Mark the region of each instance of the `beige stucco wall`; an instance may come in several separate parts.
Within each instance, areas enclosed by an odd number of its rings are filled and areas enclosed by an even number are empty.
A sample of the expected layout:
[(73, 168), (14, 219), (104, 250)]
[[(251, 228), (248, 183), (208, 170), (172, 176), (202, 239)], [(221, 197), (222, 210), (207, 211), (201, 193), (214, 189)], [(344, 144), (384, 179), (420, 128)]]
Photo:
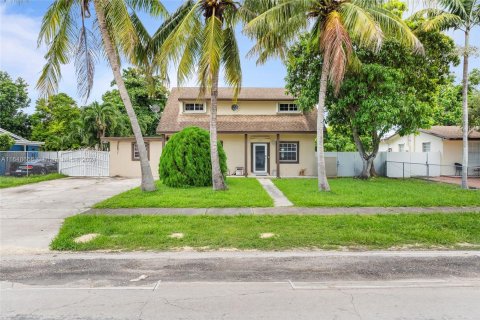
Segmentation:
[[(292, 101), (288, 102), (288, 101), (283, 102), (273, 101), (238, 101), (236, 104), (240, 107), (236, 112), (231, 109), (233, 102), (229, 101), (219, 101), (217, 114), (220, 115), (274, 115), (278, 113), (278, 103), (293, 103)], [(189, 100), (184, 101), (179, 101), (178, 105), (178, 109), (179, 113), (183, 113), (183, 107), (184, 103), (204, 103), (207, 107), (204, 113), (209, 113), (209, 102), (201, 101)], [(185, 114), (192, 114), (192, 112), (188, 112)]]
[[(110, 151), (109, 155), (110, 159), (110, 176), (135, 177), (141, 177), (140, 162), (132, 160), (132, 140), (121, 140), (119, 141), (110, 141)], [(158, 171), (159, 161), (162, 150), (162, 142), (157, 140), (147, 141), (150, 145), (150, 164), (154, 178), (158, 178)]]
[[(299, 163), (280, 163), (280, 177), (298, 176), (301, 169), (305, 169), (305, 175), (310, 176), (316, 175), (315, 140), (315, 134), (280, 134), (280, 141), (299, 141)], [(233, 174), (236, 167), (245, 167), (245, 138), (244, 134), (219, 134), (219, 140), (223, 142), (223, 146), (227, 156), (227, 165), (229, 174)], [(247, 170), (249, 175), (255, 175), (252, 171), (252, 143), (268, 143), (270, 152), (269, 157), (269, 175), (276, 175), (277, 166), (276, 165), (276, 134), (265, 134), (260, 133), (256, 134), (247, 134)]]
[[(280, 141), (299, 141), (299, 163), (280, 163), (280, 177), (286, 177), (299, 176), (300, 170), (305, 169), (305, 176), (316, 176), (315, 139), (315, 134), (280, 134)], [(131, 156), (132, 140), (110, 141), (110, 176), (135, 177), (140, 177), (141, 174), (139, 161), (132, 161)], [(227, 160), (228, 174), (234, 174), (236, 167), (245, 167), (245, 138), (244, 134), (219, 134), (218, 139), (223, 142), (223, 146), (227, 156)], [(252, 143), (268, 143), (270, 148), (269, 161), (269, 175), (276, 175), (276, 134), (248, 134), (247, 143), (247, 165), (248, 175), (253, 176), (251, 153)], [(148, 141), (150, 145), (150, 163), (154, 177), (158, 179), (158, 171), (159, 161), (162, 150), (162, 141), (154, 140), (156, 141)]]

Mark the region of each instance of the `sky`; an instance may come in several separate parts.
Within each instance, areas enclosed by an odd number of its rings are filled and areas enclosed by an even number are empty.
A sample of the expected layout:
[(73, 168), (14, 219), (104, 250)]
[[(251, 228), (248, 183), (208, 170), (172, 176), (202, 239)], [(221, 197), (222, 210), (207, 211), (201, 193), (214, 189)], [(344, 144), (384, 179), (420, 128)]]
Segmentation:
[[(26, 110), (29, 114), (34, 111), (34, 105), (39, 96), (35, 86), (45, 61), (44, 56), (46, 47), (37, 47), (37, 38), (42, 18), (52, 0), (32, 0), (21, 3), (4, 2), (0, 3), (0, 70), (8, 72), (12, 78), (22, 77), (29, 85), (29, 95), (32, 101), (30, 109)], [(286, 69), (282, 62), (277, 59), (268, 61), (265, 65), (257, 66), (254, 58), (247, 58), (246, 55), (253, 43), (238, 30), (238, 41), (241, 52), (242, 66), (243, 87), (283, 87)], [(78, 96), (75, 71), (73, 63), (62, 67), (62, 80), (59, 85), (59, 92), (64, 92), (76, 99), (82, 105), (95, 101), (100, 101), (103, 93), (108, 90), (112, 89), (110, 85), (114, 77), (106, 61), (99, 61), (96, 66), (94, 85), (90, 98), (86, 103)], [(153, 33), (158, 27), (162, 21), (157, 18), (152, 18), (142, 15), (142, 20), (149, 31)], [(162, 0), (164, 4), (171, 13), (183, 2), (179, 0)], [(476, 27), (471, 36), (472, 45), (480, 48), (480, 28)], [(449, 32), (459, 46), (463, 45), (463, 35), (461, 31)], [(480, 57), (472, 57), (469, 69), (480, 68)], [(176, 86), (176, 74), (173, 67), (169, 70), (170, 86)], [(451, 69), (455, 72), (458, 82), (461, 76), (461, 65)], [(194, 79), (185, 85), (196, 85)], [(417, 8), (409, 8), (413, 11)]]

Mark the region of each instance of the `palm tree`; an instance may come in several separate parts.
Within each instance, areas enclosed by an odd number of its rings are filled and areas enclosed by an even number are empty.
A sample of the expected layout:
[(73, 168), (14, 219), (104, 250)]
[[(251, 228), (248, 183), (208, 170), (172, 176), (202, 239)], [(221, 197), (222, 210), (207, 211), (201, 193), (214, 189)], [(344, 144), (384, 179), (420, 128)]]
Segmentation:
[(206, 91), (210, 91), (211, 98), (210, 113), (210, 142), (212, 170), (212, 182), (214, 190), (223, 190), (227, 188), (220, 167), (217, 145), (217, 109), (218, 85), (220, 68), (224, 69), (226, 83), (234, 88), (234, 99), (236, 99), (240, 90), (242, 77), (239, 53), (235, 33), (235, 27), (241, 16), (241, 7), (233, 0), (189, 0), (184, 3), (174, 16), (175, 25), (161, 47), (160, 60), (167, 58), (178, 64), (178, 80), (181, 84), (191, 75), (196, 72), (200, 86), (200, 95), (204, 95)]
[(94, 102), (88, 106), (84, 108), (83, 113), (83, 119), (84, 125), (87, 131), (93, 133), (94, 137), (95, 144), (100, 151), (102, 148), (102, 141), (106, 134), (108, 129), (114, 130), (117, 125), (117, 119), (121, 116), (115, 108), (108, 104), (99, 104), (98, 102)]
[(285, 59), (288, 45), (293, 41), (297, 39), (299, 34), (309, 29), (312, 44), (320, 50), (323, 60), (318, 101), (317, 136), (317, 147), (318, 187), (320, 191), (329, 191), (330, 189), (326, 176), (323, 141), (325, 100), (329, 81), (333, 86), (336, 94), (339, 90), (348, 65), (357, 62), (354, 53), (354, 46), (362, 46), (376, 51), (380, 49), (385, 35), (391, 35), (418, 51), (422, 50), (421, 44), (405, 23), (396, 15), (381, 6), (386, 1), (378, 0), (245, 0), (244, 7), (248, 10), (257, 14), (245, 27), (246, 34), (255, 39), (256, 43), (249, 54), (258, 56), (258, 63), (263, 63), (270, 57), (275, 56)]
[(450, 29), (460, 30), (464, 32), (463, 65), (462, 91), (463, 129), (463, 135), (462, 188), (468, 190), (468, 134), (469, 130), (468, 121), (468, 86), (469, 80), (468, 76), (469, 70), (469, 58), (472, 53), (470, 43), (470, 34), (473, 28), (480, 25), (480, 0), (436, 0), (435, 2), (440, 6), (421, 10), (414, 14), (413, 19), (420, 19), (427, 18), (421, 23), (419, 28), (425, 31), (436, 30), (444, 31)]
[[(145, 191), (152, 191), (156, 189), (148, 159), (145, 145), (135, 113), (121, 74), (120, 63), (120, 52), (132, 61), (135, 53), (135, 47), (138, 42), (131, 16), (133, 10), (143, 10), (154, 16), (165, 14), (166, 10), (158, 0), (54, 0), (47, 11), (43, 18), (37, 44), (43, 44), (47, 45), (46, 62), (36, 87), (43, 93), (47, 95), (54, 93), (61, 78), (61, 65), (69, 63), (74, 58), (77, 76), (79, 94), (87, 100), (93, 85), (94, 67), (99, 52), (105, 54), (113, 71), (114, 77), (127, 112), (139, 151), (142, 179), (141, 189)], [(96, 19), (89, 23), (88, 18), (92, 18), (92, 5)], [(97, 40), (99, 30), (101, 41)]]

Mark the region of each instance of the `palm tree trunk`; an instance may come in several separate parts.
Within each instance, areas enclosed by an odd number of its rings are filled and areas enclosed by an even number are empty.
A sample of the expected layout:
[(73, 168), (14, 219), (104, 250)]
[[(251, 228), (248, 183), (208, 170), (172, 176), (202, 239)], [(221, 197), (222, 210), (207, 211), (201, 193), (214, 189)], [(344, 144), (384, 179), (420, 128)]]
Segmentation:
[(463, 112), (463, 151), (462, 174), (462, 189), (468, 189), (468, 133), (469, 129), (468, 124), (468, 80), (469, 58), (469, 31), (468, 27), (465, 32), (465, 48), (463, 70), (463, 88), (462, 92), (463, 98), (462, 106)]
[(330, 191), (330, 187), (326, 175), (325, 161), (324, 148), (324, 120), (325, 106), (326, 94), (328, 82), (328, 76), (329, 68), (327, 63), (323, 63), (320, 83), (319, 98), (318, 110), (317, 117), (317, 160), (318, 182), (318, 187), (319, 191)]
[(148, 158), (146, 147), (144, 142), (139, 124), (130, 99), (121, 74), (119, 59), (108, 30), (105, 18), (104, 3), (100, 0), (95, 0), (93, 1), (102, 38), (106, 53), (122, 100), (125, 106), (127, 114), (129, 118), (135, 138), (139, 153), (142, 180), (141, 183), (141, 189), (144, 191), (155, 191), (156, 187), (154, 181)]
[(218, 70), (212, 79), (211, 98), (210, 121), (210, 149), (212, 169), (212, 182), (214, 190), (225, 190), (227, 189), (222, 172), (221, 171), (219, 157), (218, 153), (217, 130), (217, 109), (218, 87)]

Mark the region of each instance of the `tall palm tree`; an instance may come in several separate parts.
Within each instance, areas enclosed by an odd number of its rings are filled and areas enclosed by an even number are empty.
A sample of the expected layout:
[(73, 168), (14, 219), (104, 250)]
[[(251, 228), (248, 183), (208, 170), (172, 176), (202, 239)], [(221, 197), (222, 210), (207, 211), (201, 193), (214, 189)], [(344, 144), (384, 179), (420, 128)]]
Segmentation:
[(381, 6), (387, 1), (377, 0), (245, 0), (244, 7), (248, 10), (257, 14), (245, 27), (245, 33), (257, 41), (249, 54), (258, 56), (258, 63), (263, 63), (270, 57), (274, 56), (285, 59), (287, 46), (298, 37), (299, 33), (309, 30), (312, 44), (318, 47), (323, 57), (321, 77), (319, 89), (317, 127), (317, 149), (318, 187), (320, 191), (329, 191), (330, 189), (326, 176), (323, 141), (324, 127), (325, 100), (329, 81), (333, 85), (335, 92), (339, 90), (349, 63), (357, 62), (354, 53), (354, 45), (370, 48), (374, 50), (380, 50), (385, 35), (391, 35), (417, 50), (422, 50), (421, 44), (405, 23), (396, 15)]
[(413, 19), (426, 19), (420, 24), (420, 28), (425, 31), (436, 30), (444, 31), (450, 29), (460, 30), (464, 32), (463, 67), (462, 89), (463, 133), (462, 188), (468, 189), (468, 134), (469, 130), (468, 121), (468, 86), (469, 80), (468, 76), (469, 70), (469, 58), (472, 53), (472, 48), (470, 44), (470, 35), (473, 28), (480, 25), (480, 0), (436, 0), (433, 2), (439, 5), (421, 10), (414, 14)]
[(95, 144), (100, 151), (102, 148), (102, 141), (106, 134), (108, 129), (114, 130), (117, 125), (117, 120), (121, 116), (115, 108), (108, 104), (99, 104), (98, 102), (94, 102), (83, 109), (83, 119), (84, 125), (87, 131), (93, 133), (94, 137)]
[[(47, 11), (43, 18), (37, 44), (45, 44), (47, 48), (45, 58), (47, 62), (43, 69), (36, 87), (43, 93), (47, 95), (54, 93), (61, 78), (61, 65), (69, 63), (73, 57), (75, 63), (79, 94), (87, 100), (93, 85), (94, 67), (99, 53), (103, 53), (107, 58), (112, 69), (115, 81), (128, 114), (139, 151), (142, 179), (141, 189), (145, 191), (152, 191), (156, 189), (148, 159), (145, 145), (135, 113), (121, 74), (120, 63), (120, 53), (124, 54), (128, 59), (132, 60), (138, 40), (131, 17), (132, 12), (136, 10), (145, 11), (154, 16), (164, 15), (166, 11), (162, 4), (157, 0), (54, 0)], [(101, 41), (97, 41), (98, 31), (101, 37)], [(89, 17), (94, 21), (88, 21)]]
[(206, 91), (210, 91), (211, 98), (210, 111), (210, 140), (212, 171), (212, 182), (214, 190), (223, 190), (227, 188), (220, 167), (217, 143), (217, 107), (219, 72), (223, 67), (226, 83), (234, 88), (234, 100), (238, 95), (241, 85), (241, 69), (239, 53), (235, 33), (235, 27), (241, 17), (241, 8), (238, 3), (232, 0), (189, 0), (177, 11), (175, 25), (165, 40), (161, 49), (160, 59), (168, 58), (178, 64), (178, 81), (182, 84), (192, 73), (197, 73), (200, 87), (200, 95), (204, 95)]

